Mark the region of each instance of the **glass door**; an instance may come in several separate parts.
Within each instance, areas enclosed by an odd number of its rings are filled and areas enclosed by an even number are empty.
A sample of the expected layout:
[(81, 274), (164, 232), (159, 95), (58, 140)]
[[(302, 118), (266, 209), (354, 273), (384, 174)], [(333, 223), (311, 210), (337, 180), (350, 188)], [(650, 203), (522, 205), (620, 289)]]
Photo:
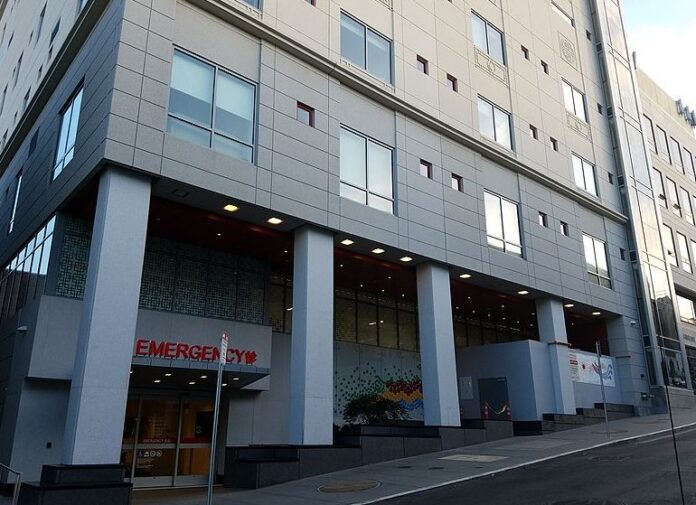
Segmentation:
[(177, 463), (177, 472), (174, 485), (202, 485), (207, 484), (209, 472), (209, 466), (212, 438), (214, 406), (212, 401), (204, 400), (191, 400), (187, 399), (182, 402), (181, 424)]
[(133, 482), (137, 487), (173, 486), (179, 418), (179, 411), (180, 401), (175, 399), (142, 398), (140, 404), (137, 443), (135, 449), (135, 461), (133, 475)]

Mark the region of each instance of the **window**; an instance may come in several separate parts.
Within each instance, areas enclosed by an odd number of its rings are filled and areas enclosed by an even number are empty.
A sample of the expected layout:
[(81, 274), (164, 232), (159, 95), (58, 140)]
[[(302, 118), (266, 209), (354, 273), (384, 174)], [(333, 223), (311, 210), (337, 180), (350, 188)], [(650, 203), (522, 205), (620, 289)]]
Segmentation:
[(538, 214), (538, 224), (544, 227), (548, 227), (548, 217), (546, 213), (540, 211)]
[(31, 156), (35, 150), (38, 142), (39, 128), (37, 128), (37, 129), (32, 136), (30, 142), (28, 152), (28, 156)]
[(619, 248), (619, 252), (621, 260), (624, 261), (626, 260), (626, 253), (625, 249), (621, 248)]
[(173, 59), (167, 131), (182, 139), (208, 147), (227, 155), (251, 162), (253, 159), (255, 114), (255, 99), (256, 89), (254, 85), (216, 66), (209, 64), (180, 51), (176, 50)]
[(505, 65), (504, 46), (503, 35), (501, 31), (496, 28), (476, 13), (472, 11), (473, 35), (474, 44), (481, 50), (493, 59), (499, 62), (500, 64)]
[(688, 177), (693, 181), (696, 181), (696, 167), (694, 163), (694, 159), (692, 153), (688, 149), (684, 148), (684, 157), (683, 155), (684, 163), (684, 167)]
[(677, 243), (679, 248), (679, 252), (681, 263), (682, 269), (688, 273), (692, 273), (692, 269), (687, 238), (681, 233), (677, 232)]
[(528, 60), (530, 59), (529, 51), (525, 46), (521, 46), (521, 50), (524, 57)]
[(672, 229), (663, 223), (664, 245), (667, 256), (668, 263), (674, 266), (678, 266), (677, 258), (675, 252), (674, 238), (673, 236)]
[(681, 201), (681, 205), (684, 217), (689, 224), (694, 224), (694, 219), (690, 195), (686, 189), (680, 186)]
[(26, 93), (23, 99), (22, 112), (26, 111), (26, 110), (28, 106), (31, 94), (31, 88), (29, 88)]
[(654, 168), (652, 169), (653, 177), (653, 182), (655, 186), (655, 192), (657, 196), (659, 203), (662, 207), (667, 208), (667, 203), (664, 184), (661, 172)]
[(8, 86), (6, 85), (0, 98), (0, 115), (3, 112), (6, 100), (8, 90)]
[(552, 137), (550, 137), (550, 140), (553, 150), (558, 152), (559, 148), (558, 140)]
[(387, 82), (392, 83), (391, 55), (392, 51), (391, 42), (370, 28), (342, 12), (341, 17), (341, 56), (379, 78)]
[(241, 0), (248, 4), (257, 9), (260, 9), (260, 4), (261, 0)]
[(449, 74), (448, 73), (446, 78), (447, 82), (447, 87), (452, 91), (457, 92), (458, 90), (458, 79), (453, 76)]
[(552, 2), (551, 6), (552, 6), (553, 11), (557, 13), (561, 18), (562, 20), (571, 26), (574, 26), (574, 22), (573, 18), (557, 5), (556, 4)]
[(610, 172), (607, 172), (608, 180), (608, 181), (612, 186), (614, 183), (614, 174)]
[(315, 110), (311, 107), (297, 101), (297, 120), (306, 125), (311, 127), (315, 127)]
[(678, 304), (679, 314), (681, 320), (688, 323), (692, 324), (696, 324), (696, 312), (694, 309), (694, 302), (690, 299), (684, 297), (677, 294), (676, 296)]
[(481, 134), (493, 140), (499, 144), (509, 149), (512, 149), (512, 143), (510, 117), (508, 113), (479, 96), (478, 104), (479, 118), (479, 127)]
[(681, 153), (681, 149), (680, 145), (676, 139), (670, 137), (670, 154), (675, 166), (681, 170), (684, 174), (684, 167)]
[(560, 230), (563, 236), (569, 236), (569, 227), (568, 223), (561, 221), (560, 224)]
[(597, 104), (597, 110), (600, 115), (603, 115), (603, 108), (602, 104), (598, 103)]
[(672, 212), (676, 215), (681, 217), (681, 208), (677, 191), (677, 187), (675, 182), (669, 178), (666, 178), (667, 182), (667, 188), (669, 200), (671, 204)]
[(22, 182), (23, 173), (20, 171), (17, 175), (15, 181), (15, 188), (12, 207), (8, 229), (8, 234), (12, 233), (14, 226), (16, 217), (16, 213), (18, 205), (19, 196)]
[(592, 35), (590, 31), (588, 30), (586, 30), (586, 36), (587, 40), (591, 41), (592, 39)]
[(17, 85), (22, 63), (23, 54), (21, 54), (18, 59), (17, 63), (13, 71), (12, 81), (13, 83), (13, 88)]
[(463, 178), (460, 176), (455, 174), (451, 174), (451, 188), (457, 191), (462, 192), (463, 192)]
[(58, 143), (55, 158), (53, 172), (53, 179), (56, 178), (73, 158), (80, 112), (83, 90), (81, 86), (79, 89), (68, 102), (61, 113), (60, 128), (58, 138)]
[(489, 192), (485, 192), (484, 197), (487, 238), (488, 245), (504, 252), (518, 256), (522, 256), (521, 237), (517, 204)]
[(655, 134), (652, 121), (647, 115), (643, 115), (643, 126), (647, 140), (651, 150), (655, 153), (657, 153), (657, 149), (655, 141)]
[(541, 63), (542, 71), (543, 69), (544, 73), (548, 75), (549, 73), (549, 68), (548, 64), (544, 61), (542, 59)]
[(417, 62), (417, 69), (421, 72), (425, 74), (429, 74), (429, 69), (428, 60), (419, 55), (418, 54), (416, 58)]
[(428, 178), (432, 179), (433, 176), (432, 165), (431, 163), (421, 159), (420, 162), (419, 167), (419, 171), (420, 175)]
[(59, 32), (60, 26), (60, 18), (56, 23), (52, 31), (50, 38), (50, 44), (51, 42), (52, 44), (56, 37)]
[(37, 43), (40, 38), (44, 21), (45, 17), (47, 4), (44, 4), (43, 8), (40, 14), (36, 30), (36, 37)]
[(538, 140), (538, 130), (535, 126), (530, 124), (529, 127), (530, 137), (533, 139)]
[(606, 288), (611, 288), (611, 283), (606, 254), (606, 247), (605, 242), (585, 234), (583, 234), (583, 244), (587, 271), (591, 282)]
[(340, 196), (393, 214), (392, 149), (366, 137), (342, 127), (340, 143), (340, 176), (341, 182)]
[(576, 185), (593, 195), (597, 196), (596, 180), (595, 175), (595, 166), (574, 154), (572, 154), (572, 159), (574, 178)]
[(565, 106), (567, 110), (575, 115), (583, 121), (587, 122), (587, 118), (584, 94), (564, 80), (562, 82), (564, 100)]
[(696, 259), (696, 241), (692, 240), (690, 240), (691, 250), (691, 255), (695, 257)]
[(661, 158), (666, 162), (671, 164), (671, 160), (670, 153), (668, 145), (667, 136), (666, 132), (658, 126), (656, 126), (657, 133), (656, 131), (657, 140), (658, 152)]

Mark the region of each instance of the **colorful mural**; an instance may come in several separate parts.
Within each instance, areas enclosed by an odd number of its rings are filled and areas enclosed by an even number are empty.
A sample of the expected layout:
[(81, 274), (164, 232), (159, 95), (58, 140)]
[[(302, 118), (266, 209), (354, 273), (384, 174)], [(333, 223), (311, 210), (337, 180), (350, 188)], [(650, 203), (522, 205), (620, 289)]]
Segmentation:
[(339, 425), (343, 424), (343, 410), (347, 402), (356, 396), (369, 393), (377, 394), (391, 400), (398, 401), (406, 410), (410, 420), (423, 420), (423, 399), (419, 353), (410, 352), (381, 348), (373, 346), (336, 342), (334, 389), (334, 422)]

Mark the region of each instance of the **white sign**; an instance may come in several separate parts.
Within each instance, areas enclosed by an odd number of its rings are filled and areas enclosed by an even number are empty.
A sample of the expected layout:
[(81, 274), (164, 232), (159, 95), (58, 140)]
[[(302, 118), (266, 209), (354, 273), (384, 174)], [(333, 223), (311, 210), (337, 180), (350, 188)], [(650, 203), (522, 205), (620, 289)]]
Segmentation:
[(225, 367), (226, 361), (227, 352), (228, 344), (228, 337), (227, 333), (223, 333), (222, 335), (220, 347), (220, 364)]
[[(588, 384), (600, 385), (600, 379), (596, 354), (580, 352), (581, 351), (570, 351), (569, 355), (571, 379), (575, 382), (587, 383)], [(604, 381), (604, 385), (608, 387), (616, 387), (615, 376), (615, 369), (614, 360), (610, 357), (602, 356), (601, 360), (602, 376)]]

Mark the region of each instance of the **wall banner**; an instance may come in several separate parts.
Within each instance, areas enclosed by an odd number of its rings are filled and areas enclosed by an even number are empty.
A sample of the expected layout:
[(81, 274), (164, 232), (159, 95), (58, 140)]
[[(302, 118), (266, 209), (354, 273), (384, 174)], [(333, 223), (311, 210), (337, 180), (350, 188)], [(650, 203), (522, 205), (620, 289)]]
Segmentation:
[[(578, 351), (569, 351), (570, 373), (572, 381), (596, 385), (600, 385), (600, 377), (598, 371), (597, 356), (595, 354)], [(616, 387), (615, 376), (615, 364), (613, 358), (602, 355), (601, 360), (602, 373), (605, 387)]]

